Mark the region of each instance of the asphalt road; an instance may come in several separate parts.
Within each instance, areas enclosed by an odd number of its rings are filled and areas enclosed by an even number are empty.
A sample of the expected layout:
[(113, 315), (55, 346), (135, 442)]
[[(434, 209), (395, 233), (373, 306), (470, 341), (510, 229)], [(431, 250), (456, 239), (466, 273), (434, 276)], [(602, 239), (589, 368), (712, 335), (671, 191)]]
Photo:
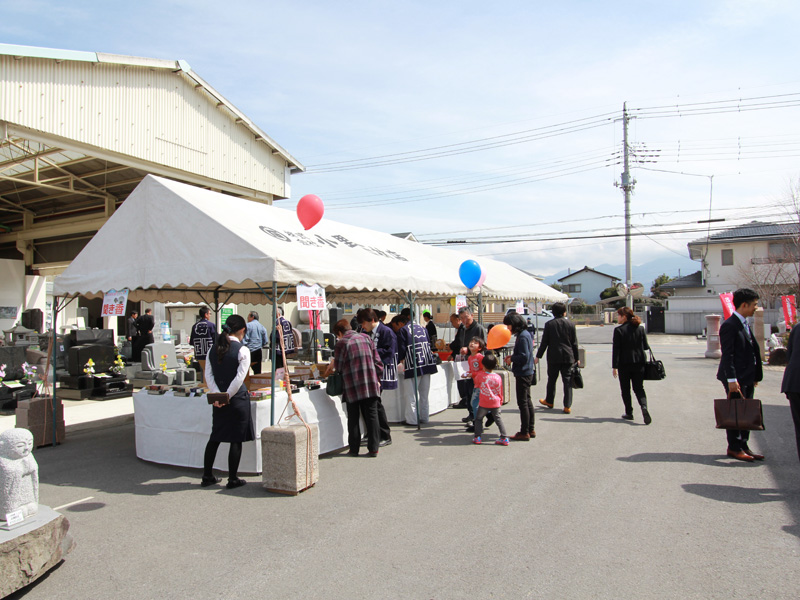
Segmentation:
[[(294, 498), (266, 493), (253, 475), (241, 489), (199, 488), (199, 471), (143, 462), (136, 458), (133, 425), (73, 434), (62, 447), (37, 449), (41, 481), (40, 502), (54, 507), (91, 497), (64, 510), (78, 546), (60, 567), (13, 598), (40, 599), (215, 598), (677, 598), (797, 598), (799, 585), (800, 471), (788, 402), (778, 393), (782, 369), (769, 368), (757, 394), (763, 401), (767, 431), (752, 434), (751, 447), (767, 455), (765, 463), (744, 464), (725, 458), (725, 433), (714, 429), (712, 401), (723, 389), (714, 379), (716, 361), (703, 359), (704, 343), (688, 338), (650, 338), (658, 357), (665, 361), (668, 380), (646, 384), (654, 424), (623, 421), (619, 389), (610, 372), (610, 344), (590, 343), (581, 331), (587, 350), (586, 389), (577, 391), (573, 414), (537, 409), (537, 438), (529, 443), (475, 446), (459, 425), (465, 411), (447, 410), (422, 430), (395, 427), (393, 444), (373, 459), (335, 455), (321, 459), (319, 484)], [(503, 413), (511, 434), (519, 424), (517, 408), (508, 406)], [(534, 389), (535, 399), (544, 395), (542, 381)], [(484, 438), (494, 440), (494, 426)]]

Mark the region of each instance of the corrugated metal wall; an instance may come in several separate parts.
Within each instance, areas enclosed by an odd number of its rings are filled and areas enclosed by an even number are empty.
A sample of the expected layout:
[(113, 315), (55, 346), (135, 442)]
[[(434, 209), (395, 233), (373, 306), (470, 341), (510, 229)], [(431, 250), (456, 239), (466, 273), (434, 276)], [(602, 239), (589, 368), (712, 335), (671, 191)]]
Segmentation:
[(282, 197), (288, 196), (285, 182), (287, 162), (263, 142), (256, 142), (252, 132), (235, 121), (227, 109), (217, 107), (217, 102), (199, 89), (181, 72), (104, 63), (81, 62), (0, 56), (0, 119), (155, 163)]

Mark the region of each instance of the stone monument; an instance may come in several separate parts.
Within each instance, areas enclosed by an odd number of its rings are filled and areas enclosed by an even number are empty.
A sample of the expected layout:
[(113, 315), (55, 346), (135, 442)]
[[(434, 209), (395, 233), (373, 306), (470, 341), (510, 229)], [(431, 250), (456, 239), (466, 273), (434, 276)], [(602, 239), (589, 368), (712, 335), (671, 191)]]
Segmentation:
[(33, 448), (33, 434), (26, 429), (14, 428), (0, 433), (0, 521), (6, 521), (7, 515), (19, 512), (24, 519), (38, 513), (38, 466), (31, 452)]
[(38, 503), (38, 466), (31, 452), (33, 448), (33, 434), (26, 429), (16, 428), (0, 432), (0, 574), (0, 597), (4, 597), (36, 580), (61, 561), (73, 548), (75, 544), (68, 532), (70, 523), (64, 516)]

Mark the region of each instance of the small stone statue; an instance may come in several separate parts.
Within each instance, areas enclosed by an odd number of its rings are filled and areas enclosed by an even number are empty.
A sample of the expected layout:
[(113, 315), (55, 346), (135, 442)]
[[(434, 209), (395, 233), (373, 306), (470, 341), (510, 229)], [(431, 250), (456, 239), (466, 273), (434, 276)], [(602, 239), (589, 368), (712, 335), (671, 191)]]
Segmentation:
[(38, 513), (38, 464), (31, 453), (33, 446), (33, 436), (27, 429), (13, 428), (0, 433), (0, 521), (5, 521), (7, 514), (21, 509), (26, 518)]

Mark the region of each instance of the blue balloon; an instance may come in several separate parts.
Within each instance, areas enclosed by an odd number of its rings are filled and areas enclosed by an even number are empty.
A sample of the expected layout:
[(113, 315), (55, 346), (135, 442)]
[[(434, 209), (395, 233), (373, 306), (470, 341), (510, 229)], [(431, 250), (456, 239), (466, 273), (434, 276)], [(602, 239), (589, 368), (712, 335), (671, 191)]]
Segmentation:
[(462, 282), (466, 287), (471, 289), (479, 282), (481, 275), (481, 267), (475, 260), (465, 260), (460, 266), (459, 271), (459, 275)]

